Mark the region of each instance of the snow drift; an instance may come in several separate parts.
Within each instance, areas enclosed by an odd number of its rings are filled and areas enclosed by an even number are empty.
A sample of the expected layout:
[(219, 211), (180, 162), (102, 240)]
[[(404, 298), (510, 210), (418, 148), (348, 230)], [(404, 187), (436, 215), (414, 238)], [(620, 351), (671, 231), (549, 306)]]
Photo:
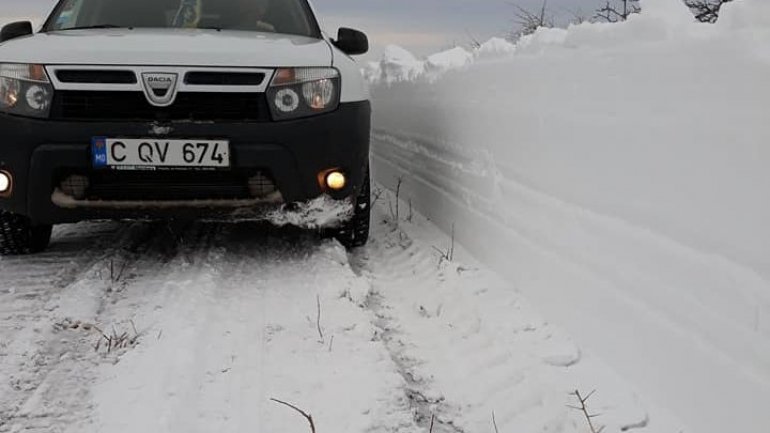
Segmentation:
[(726, 5), (717, 25), (697, 24), (685, 8), (670, 0), (646, 0), (643, 13), (622, 24), (585, 24), (565, 29), (543, 29), (513, 45), (495, 39), (472, 54), (460, 49), (438, 55), (442, 69), (393, 46), (382, 62), (366, 68), (373, 87), (375, 119), (374, 148), (376, 178), (388, 186), (403, 178), (402, 196), (448, 232), (455, 224), (458, 241), (506, 276), (548, 314), (637, 386), (642, 397), (670, 411), (694, 432), (767, 431), (770, 425), (766, 404), (770, 399), (770, 246), (770, 110), (770, 4), (761, 0), (744, 0)]

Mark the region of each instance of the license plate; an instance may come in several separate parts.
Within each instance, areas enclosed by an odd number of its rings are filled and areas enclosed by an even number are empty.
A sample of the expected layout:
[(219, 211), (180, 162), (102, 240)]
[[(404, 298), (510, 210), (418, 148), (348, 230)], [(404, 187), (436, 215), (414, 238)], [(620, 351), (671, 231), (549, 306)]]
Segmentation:
[(133, 169), (179, 168), (230, 168), (230, 150), (228, 141), (220, 140), (172, 140), (94, 137), (92, 141), (92, 163), (95, 168), (111, 168), (128, 170)]

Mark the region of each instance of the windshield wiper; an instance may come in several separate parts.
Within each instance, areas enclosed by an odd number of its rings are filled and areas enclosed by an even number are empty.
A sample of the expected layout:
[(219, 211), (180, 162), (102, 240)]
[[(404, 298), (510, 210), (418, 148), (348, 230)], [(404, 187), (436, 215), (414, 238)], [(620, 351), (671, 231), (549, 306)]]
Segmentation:
[(74, 30), (93, 29), (103, 29), (122, 28), (133, 29), (133, 27), (129, 27), (117, 25), (109, 24), (101, 24), (97, 25), (93, 25), (73, 27), (60, 29), (58, 31)]

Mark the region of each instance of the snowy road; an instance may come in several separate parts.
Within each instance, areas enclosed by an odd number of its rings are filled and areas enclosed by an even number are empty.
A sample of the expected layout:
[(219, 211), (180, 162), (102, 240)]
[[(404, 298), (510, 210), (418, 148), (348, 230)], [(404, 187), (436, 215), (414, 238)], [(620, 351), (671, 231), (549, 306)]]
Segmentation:
[(565, 334), (542, 320), (517, 293), (458, 249), (453, 262), (441, 261), (437, 249), (449, 250), (450, 240), (419, 215), (410, 215), (407, 203), (401, 203), (398, 218), (394, 218), (395, 201), (390, 193), (378, 194), (371, 246), (350, 256), (336, 243), (293, 231), (275, 231), (249, 225), (196, 224), (170, 227), (164, 224), (118, 223), (84, 224), (59, 228), (50, 252), (32, 257), (0, 259), (0, 432), (238, 432), (309, 431), (307, 423), (298, 413), (269, 399), (288, 401), (311, 413), (318, 432), (426, 432), (434, 415), (435, 432), (493, 432), (492, 413), (500, 431), (586, 432), (582, 414), (566, 406), (576, 402), (570, 391), (601, 389), (589, 403), (609, 432), (655, 424), (656, 418), (609, 369), (576, 347)]

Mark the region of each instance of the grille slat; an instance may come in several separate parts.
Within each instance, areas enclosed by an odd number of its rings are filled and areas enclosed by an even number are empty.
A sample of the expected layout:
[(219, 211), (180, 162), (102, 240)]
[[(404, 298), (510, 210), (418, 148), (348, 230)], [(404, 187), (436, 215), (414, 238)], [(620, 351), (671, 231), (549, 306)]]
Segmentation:
[(246, 93), (224, 93), (178, 92), (175, 103), (169, 107), (156, 107), (151, 105), (142, 92), (88, 91), (59, 91), (55, 93), (51, 117), (60, 120), (144, 121), (165, 120), (262, 122), (269, 120), (269, 114), (264, 94)]
[(208, 85), (231, 86), (259, 86), (265, 81), (265, 73), (231, 72), (188, 72), (185, 77), (185, 83), (191, 85)]
[[(190, 200), (232, 200), (260, 198), (275, 190), (274, 184), (270, 178), (258, 173), (245, 173), (226, 171), (100, 171), (91, 173), (88, 177), (88, 186), (84, 197), (93, 200), (122, 201), (167, 201)], [(250, 186), (256, 181), (253, 179), (260, 179), (270, 191), (258, 194)], [(69, 177), (61, 182), (66, 183)]]
[(63, 83), (94, 84), (137, 84), (137, 79), (135, 73), (131, 71), (109, 70), (60, 70), (56, 72), (56, 77)]

